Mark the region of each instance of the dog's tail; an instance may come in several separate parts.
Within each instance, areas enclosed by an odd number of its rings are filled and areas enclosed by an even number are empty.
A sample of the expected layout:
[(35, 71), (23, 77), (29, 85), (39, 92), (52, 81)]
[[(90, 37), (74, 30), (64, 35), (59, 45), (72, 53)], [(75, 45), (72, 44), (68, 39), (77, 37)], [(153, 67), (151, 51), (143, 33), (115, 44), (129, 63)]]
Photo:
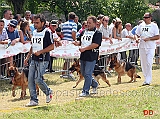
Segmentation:
[(138, 75), (136, 75), (136, 78), (142, 78)]

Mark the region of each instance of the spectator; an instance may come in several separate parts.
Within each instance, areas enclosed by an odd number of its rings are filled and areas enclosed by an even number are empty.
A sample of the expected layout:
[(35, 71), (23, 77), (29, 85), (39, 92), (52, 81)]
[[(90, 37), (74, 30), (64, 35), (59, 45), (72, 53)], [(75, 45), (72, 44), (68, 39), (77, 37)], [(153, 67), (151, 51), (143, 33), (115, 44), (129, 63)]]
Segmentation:
[(28, 21), (30, 25), (32, 23), (31, 18), (31, 11), (26, 11), (25, 14), (24, 21)]
[(157, 24), (156, 24), (152, 22), (151, 23), (152, 15), (149, 13), (145, 13), (143, 17), (144, 21), (145, 22), (143, 22), (138, 26), (136, 30), (136, 34), (138, 37), (139, 38), (137, 42), (139, 42), (139, 47), (140, 59), (142, 68), (142, 72), (144, 76), (145, 80), (142, 86), (150, 85), (152, 78), (152, 68), (153, 60), (155, 52), (156, 46), (155, 40), (158, 40), (159, 38), (159, 30)]
[(109, 21), (109, 17), (108, 16), (104, 16), (102, 19), (102, 24), (100, 28), (100, 30), (102, 33), (102, 39), (105, 39), (106, 41), (109, 40), (111, 45), (112, 43), (113, 45), (112, 38), (112, 32), (109, 27), (108, 25)]
[[(112, 38), (112, 33), (108, 25), (109, 19), (109, 17), (108, 16), (104, 16), (102, 19), (102, 24), (99, 30), (102, 34), (102, 39), (106, 40), (104, 41), (109, 41), (111, 45), (112, 43), (113, 45)], [(101, 66), (105, 67), (106, 65), (107, 64), (108, 64), (109, 61), (107, 61), (107, 62), (106, 64), (106, 60), (107, 55), (102, 55), (101, 54), (100, 59), (98, 64)]]
[(61, 28), (62, 30), (62, 19), (59, 19), (58, 22), (58, 28)]
[(24, 19), (22, 19), (20, 14), (17, 14), (12, 18), (15, 19), (18, 21), (17, 29), (20, 29), (20, 25), (23, 20)]
[[(23, 44), (27, 43), (31, 41), (32, 35), (31, 36), (30, 31), (29, 22), (27, 21), (23, 21), (20, 26), (20, 30), (18, 30), (20, 37), (20, 42), (24, 43)], [(28, 53), (21, 53), (16, 56), (17, 58), (17, 63), (18, 67), (23, 67), (24, 61), (24, 59)]]
[[(18, 21), (14, 19), (12, 19), (9, 24), (8, 27), (7, 29), (6, 27), (6, 32), (7, 30), (8, 37), (11, 41), (11, 45), (15, 45), (16, 43), (20, 41), (20, 38), (18, 30), (16, 28), (18, 24)], [(13, 65), (13, 57), (10, 57), (10, 59), (9, 57), (10, 65)]]
[(111, 25), (110, 23), (109, 27), (112, 32), (113, 27), (115, 26), (116, 20), (117, 19), (113, 19)]
[[(4, 27), (4, 22), (1, 18), (0, 20), (0, 44), (8, 44), (8, 35), (6, 29)], [(2, 58), (4, 59), (0, 59), (0, 70), (1, 76), (0, 74), (0, 79), (2, 79), (6, 78), (5, 73), (5, 63), (7, 63), (6, 58)]]
[(30, 33), (30, 29), (29, 22), (27, 21), (23, 21), (25, 22), (22, 22), (20, 26), (20, 30), (22, 31), (23, 37), (22, 39), (21, 37), (21, 42), (25, 44), (26, 43), (28, 43), (28, 41), (31, 41), (32, 35)]
[[(38, 15), (34, 17), (34, 25), (36, 29), (33, 33), (32, 39), (32, 46), (25, 60), (24, 59), (24, 64), (27, 65), (27, 63), (31, 55), (32, 55), (32, 57), (31, 62), (29, 67), (28, 82), (28, 86), (30, 94), (30, 102), (25, 106), (34, 106), (38, 105), (38, 100), (36, 90), (36, 84), (38, 84), (40, 89), (41, 89), (46, 96), (46, 103), (49, 103), (52, 99), (52, 91), (48, 86), (43, 80), (43, 74), (44, 74), (49, 62), (49, 52), (54, 49), (54, 46), (51, 32), (50, 31), (47, 27), (46, 29), (45, 26), (46, 21), (43, 15), (39, 14)], [(37, 42), (37, 37), (40, 40), (38, 41)]]
[[(56, 32), (57, 27), (58, 29), (57, 20), (52, 20), (50, 23), (49, 29), (51, 30), (54, 42), (55, 41), (57, 41), (59, 37)], [(48, 66), (49, 72), (55, 72), (52, 68), (53, 60), (56, 58), (51, 56), (50, 57), (50, 61)]]
[(12, 11), (8, 9), (6, 10), (4, 10), (3, 15), (3, 19), (1, 20), (5, 20), (4, 21), (5, 25), (4, 23), (4, 28), (7, 28), (8, 24), (9, 24), (11, 19), (12, 19)]
[[(122, 38), (129, 38), (133, 40), (134, 38), (133, 34), (131, 33), (131, 29), (132, 27), (130, 23), (126, 23), (125, 25), (125, 29), (122, 30)], [(126, 51), (122, 51), (124, 52), (121, 52), (121, 60), (127, 61), (127, 56)]]
[[(128, 61), (134, 63), (136, 65), (138, 65), (138, 61), (137, 63), (139, 56), (139, 49), (132, 49), (134, 50), (129, 50), (129, 54)], [(141, 20), (137, 23), (139, 24), (135, 26), (131, 31), (131, 32), (134, 36), (135, 38), (136, 34), (135, 32), (137, 28), (143, 21), (144, 20)]]
[[(92, 73), (93, 73), (96, 62), (98, 59), (99, 52), (99, 48), (101, 44), (102, 40), (102, 33), (100, 31), (96, 30), (96, 24), (97, 20), (95, 16), (89, 16), (87, 19), (87, 25), (88, 29), (83, 31), (81, 35), (80, 36), (79, 41), (77, 41), (73, 42), (74, 45), (79, 46), (81, 45), (81, 48), (79, 48), (80, 53), (81, 51), (80, 60), (81, 67), (81, 72), (85, 79), (82, 93), (78, 96), (83, 97), (85, 97), (89, 95), (90, 86), (92, 86), (93, 90), (93, 92), (91, 93), (95, 94), (97, 93), (97, 89), (98, 85), (97, 81), (92, 77)], [(83, 40), (80, 38), (83, 37)], [(84, 37), (85, 36), (87, 37)], [(89, 38), (91, 39), (88, 39)]]
[(74, 21), (77, 25), (77, 33), (82, 27), (82, 26), (80, 22), (79, 21), (79, 17), (77, 16), (75, 16)]
[[(74, 12), (70, 12), (68, 15), (68, 19), (70, 19), (68, 21), (62, 24), (62, 32), (63, 36), (62, 40), (66, 40), (71, 41), (77, 40), (76, 39), (77, 25), (74, 21), (76, 14)], [(70, 65), (70, 61), (69, 60), (71, 59), (66, 59), (65, 60), (63, 67), (63, 70), (67, 70), (67, 67), (68, 69)], [(73, 74), (69, 74), (69, 71), (68, 73), (67, 71), (68, 74), (65, 74), (65, 72), (62, 72), (62, 75), (59, 77), (64, 77), (65, 75), (69, 75), (69, 77), (73, 78)]]
[(101, 25), (100, 20), (97, 20), (96, 27), (97, 30), (99, 30)]
[(79, 31), (78, 30), (79, 34), (83, 33), (81, 32), (87, 28), (87, 21), (83, 21), (82, 26), (82, 27)]
[(32, 14), (31, 17), (30, 29), (30, 31), (31, 29), (30, 34), (33, 35), (33, 31), (35, 30), (34, 24), (33, 21), (34, 23), (34, 18), (35, 14)]
[(114, 27), (113, 28), (112, 33), (112, 37), (119, 40), (122, 40), (121, 36), (122, 28), (122, 21), (118, 18), (116, 18), (116, 22)]
[(97, 18), (97, 21), (98, 19), (101, 26), (102, 23), (102, 18), (105, 16), (103, 14), (99, 14)]

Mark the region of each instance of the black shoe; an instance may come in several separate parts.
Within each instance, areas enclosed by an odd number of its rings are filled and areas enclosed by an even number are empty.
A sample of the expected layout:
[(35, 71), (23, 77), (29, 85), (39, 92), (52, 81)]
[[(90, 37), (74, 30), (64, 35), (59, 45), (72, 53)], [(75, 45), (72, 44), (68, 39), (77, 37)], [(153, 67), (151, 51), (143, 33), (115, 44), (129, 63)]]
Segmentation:
[(146, 83), (141, 86), (149, 86), (151, 84)]
[(56, 71), (51, 69), (49, 72), (54, 72)]

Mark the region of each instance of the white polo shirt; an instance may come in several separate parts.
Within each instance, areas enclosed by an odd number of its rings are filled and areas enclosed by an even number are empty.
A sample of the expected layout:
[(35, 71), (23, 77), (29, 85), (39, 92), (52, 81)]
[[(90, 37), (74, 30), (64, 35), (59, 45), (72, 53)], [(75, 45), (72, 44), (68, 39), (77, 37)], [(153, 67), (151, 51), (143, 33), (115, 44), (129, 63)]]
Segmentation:
[(159, 30), (157, 24), (156, 24), (152, 22), (149, 24), (145, 24), (147, 23), (143, 22), (137, 27), (136, 32), (136, 33), (139, 37), (140, 35), (140, 41), (139, 48), (148, 48), (155, 49), (156, 48), (156, 44), (155, 41), (146, 41), (146, 43), (143, 39), (151, 37), (158, 35), (159, 35)]

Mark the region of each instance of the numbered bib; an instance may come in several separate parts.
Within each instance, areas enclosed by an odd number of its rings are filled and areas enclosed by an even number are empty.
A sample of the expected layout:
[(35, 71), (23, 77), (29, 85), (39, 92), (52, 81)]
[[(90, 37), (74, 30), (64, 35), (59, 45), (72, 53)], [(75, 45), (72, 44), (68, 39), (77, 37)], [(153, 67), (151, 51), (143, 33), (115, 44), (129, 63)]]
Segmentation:
[(82, 48), (86, 47), (90, 45), (91, 45), (94, 33), (96, 32), (94, 31), (88, 31), (86, 30), (81, 38), (81, 44)]
[(33, 53), (34, 53), (43, 49), (43, 40), (45, 33), (47, 29), (46, 27), (42, 32), (37, 32), (37, 30), (34, 31), (33, 34), (31, 41), (32, 41), (32, 49)]

